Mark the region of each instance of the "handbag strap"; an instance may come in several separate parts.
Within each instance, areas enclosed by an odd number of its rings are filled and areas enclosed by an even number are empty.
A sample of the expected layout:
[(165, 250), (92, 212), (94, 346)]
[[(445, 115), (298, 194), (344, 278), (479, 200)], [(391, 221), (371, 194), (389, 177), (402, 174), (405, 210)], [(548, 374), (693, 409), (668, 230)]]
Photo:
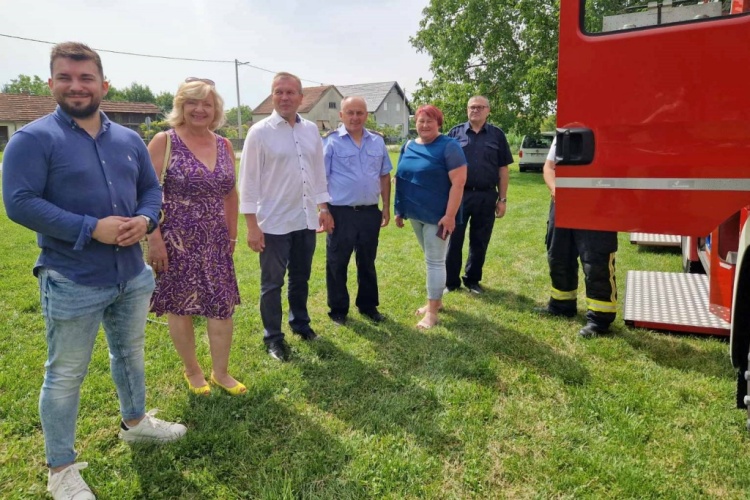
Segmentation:
[(165, 151), (159, 182), (162, 187), (166, 176), (166, 172), (169, 167), (171, 160), (172, 138), (170, 134), (171, 130), (166, 131), (166, 142)]

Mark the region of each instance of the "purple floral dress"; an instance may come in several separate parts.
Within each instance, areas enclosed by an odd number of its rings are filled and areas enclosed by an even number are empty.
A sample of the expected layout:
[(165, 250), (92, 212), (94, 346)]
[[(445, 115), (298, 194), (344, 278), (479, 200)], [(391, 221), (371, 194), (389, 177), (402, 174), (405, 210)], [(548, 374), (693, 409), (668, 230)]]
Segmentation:
[(172, 145), (170, 165), (166, 173), (164, 183), (164, 221), (160, 227), (168, 255), (168, 272), (156, 274), (156, 288), (151, 299), (151, 310), (157, 314), (196, 315), (217, 319), (227, 319), (231, 317), (235, 307), (240, 301), (224, 208), (224, 197), (235, 188), (235, 171), (234, 164), (224, 139), (216, 135), (217, 159), (213, 173), (196, 157), (174, 131), (170, 130), (167, 134)]

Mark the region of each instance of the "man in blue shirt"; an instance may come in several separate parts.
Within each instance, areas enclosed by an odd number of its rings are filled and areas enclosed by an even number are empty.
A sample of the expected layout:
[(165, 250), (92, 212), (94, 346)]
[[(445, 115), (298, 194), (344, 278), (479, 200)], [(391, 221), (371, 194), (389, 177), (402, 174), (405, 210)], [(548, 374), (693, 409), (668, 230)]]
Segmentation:
[[(340, 115), (342, 123), (337, 130), (330, 132), (324, 139), (324, 158), (330, 198), (329, 206), (334, 222), (334, 231), (327, 236), (326, 280), (328, 297), (329, 315), (335, 323), (345, 324), (350, 304), (347, 286), (347, 270), (352, 252), (356, 254), (358, 290), (355, 304), (361, 313), (376, 322), (381, 322), (386, 318), (378, 311), (379, 299), (375, 264), (380, 228), (388, 225), (390, 218), (390, 173), (392, 165), (382, 136), (365, 129), (368, 113), (365, 98), (351, 96), (342, 100)], [(383, 204), (382, 212), (378, 205), (381, 197)]]
[(486, 122), (490, 112), (489, 100), (482, 96), (475, 96), (469, 99), (467, 109), (468, 121), (451, 129), (448, 135), (457, 139), (463, 149), (468, 163), (467, 178), (464, 188), (463, 203), (463, 222), (457, 224), (454, 232), (451, 237), (446, 258), (446, 291), (458, 290), (461, 286), (460, 274), (462, 259), (462, 249), (467, 227), (471, 221), (469, 232), (469, 251), (464, 271), (463, 284), (473, 293), (480, 294), (484, 291), (479, 284), (482, 278), (482, 271), (495, 220), (504, 216), (506, 211), (508, 180), (508, 165), (514, 161), (504, 132), (499, 128)]
[(39, 405), (49, 472), (48, 489), (54, 498), (95, 498), (78, 472), (88, 464), (75, 462), (74, 442), (81, 383), (86, 374), (100, 323), (104, 326), (109, 349), (111, 373), (120, 399), (121, 424), (120, 437), (127, 442), (146, 441), (165, 442), (180, 438), (187, 431), (183, 425), (162, 421), (145, 412), (144, 333), (147, 312), (154, 281), (151, 269), (144, 265), (139, 240), (155, 226), (161, 204), (161, 191), (145, 146), (138, 134), (112, 122), (98, 108), (108, 89), (99, 55), (83, 44), (68, 42), (52, 47), (49, 86), (58, 104), (56, 111), (26, 126), (11, 137), (4, 154), (3, 196), (8, 218), (36, 232), (41, 252), (33, 271), (40, 283), (41, 307), (45, 321), (48, 356)]

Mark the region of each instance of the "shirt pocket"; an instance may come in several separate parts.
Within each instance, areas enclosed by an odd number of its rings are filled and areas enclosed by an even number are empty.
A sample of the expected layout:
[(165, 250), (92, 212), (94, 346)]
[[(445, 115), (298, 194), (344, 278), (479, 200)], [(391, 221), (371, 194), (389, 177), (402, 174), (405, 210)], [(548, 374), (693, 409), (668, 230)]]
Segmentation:
[(380, 175), (384, 157), (382, 151), (373, 151), (367, 150), (366, 152), (365, 169), (367, 173), (375, 174)]
[(500, 166), (499, 149), (499, 145), (491, 142), (486, 144), (484, 150), (484, 157), (485, 161), (489, 162), (493, 166)]
[[(336, 159), (339, 164), (342, 165), (348, 169), (353, 169), (357, 168), (358, 164), (358, 160), (357, 155), (351, 152), (346, 151), (336, 152)], [(336, 163), (334, 163), (334, 168), (335, 170)]]

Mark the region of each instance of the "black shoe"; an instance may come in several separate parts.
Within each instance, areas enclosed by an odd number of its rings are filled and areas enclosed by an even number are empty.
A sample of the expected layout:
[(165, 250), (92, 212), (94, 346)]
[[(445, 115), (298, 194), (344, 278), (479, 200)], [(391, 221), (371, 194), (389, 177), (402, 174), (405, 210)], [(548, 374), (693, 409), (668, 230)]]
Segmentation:
[(461, 286), (460, 285), (458, 286), (446, 286), (444, 290), (444, 294), (447, 293), (455, 291), (460, 290)]
[(329, 313), (329, 316), (332, 321), (337, 324), (343, 326), (346, 324), (347, 320), (347, 315), (345, 314), (333, 313)]
[(550, 316), (565, 317), (571, 318), (576, 316), (577, 312), (575, 311), (570, 311), (560, 312), (551, 310), (548, 306), (543, 307), (536, 307), (532, 310), (537, 313)]
[(469, 290), (472, 293), (480, 295), (484, 293), (484, 291), (482, 287), (477, 283), (473, 283), (465, 285)]
[(314, 332), (312, 328), (307, 326), (299, 330), (293, 332), (298, 335), (305, 341), (313, 341), (317, 339), (318, 335)]
[(592, 322), (588, 322), (579, 332), (579, 336), (583, 338), (592, 338), (601, 335), (610, 333), (608, 327), (602, 327)]
[(269, 355), (273, 358), (279, 361), (284, 362), (289, 361), (289, 350), (287, 344), (282, 338), (281, 340), (277, 340), (267, 344), (266, 349)]
[(374, 322), (378, 323), (382, 322), (386, 320), (386, 317), (382, 314), (376, 309), (375, 310), (366, 312), (362, 311), (360, 311), (361, 314), (367, 317)]

